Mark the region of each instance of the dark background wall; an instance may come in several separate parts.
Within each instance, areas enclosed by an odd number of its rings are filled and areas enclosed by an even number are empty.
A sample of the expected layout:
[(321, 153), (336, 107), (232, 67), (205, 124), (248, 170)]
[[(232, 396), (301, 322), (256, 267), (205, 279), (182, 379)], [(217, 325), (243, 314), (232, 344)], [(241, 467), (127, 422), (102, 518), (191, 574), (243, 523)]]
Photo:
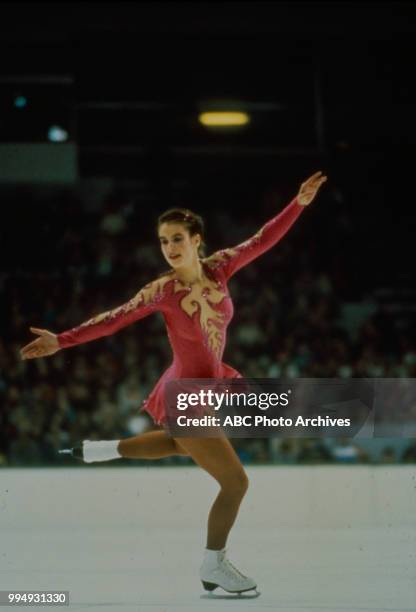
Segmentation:
[[(3, 3), (0, 9), (0, 49), (3, 59), (0, 71), (0, 151), (2, 315), (5, 352), (26, 342), (28, 325), (51, 325), (57, 330), (85, 319), (96, 306), (106, 308), (122, 303), (145, 277), (164, 268), (154, 244), (154, 223), (158, 214), (172, 204), (186, 205), (206, 215), (209, 250), (227, 245), (257, 229), (295, 195), (302, 181), (318, 169), (328, 174), (328, 182), (276, 261), (271, 257), (240, 281), (253, 291), (242, 295), (241, 305), (254, 302), (258, 285), (254, 278), (269, 269), (282, 282), (273, 289), (286, 304), (270, 328), (272, 345), (260, 344), (266, 359), (263, 374), (284, 358), (275, 356), (278, 344), (298, 338), (290, 320), (293, 305), (308, 291), (306, 277), (324, 274), (332, 286), (333, 304), (317, 310), (315, 321), (328, 320), (334, 337), (339, 320), (352, 318), (350, 305), (361, 313), (362, 322), (347, 321), (346, 329), (362, 328), (338, 364), (348, 363), (356, 373), (361, 354), (368, 363), (388, 358), (383, 371), (395, 375), (391, 369), (413, 353), (416, 300), (413, 267), (414, 216), (412, 178), (413, 134), (412, 59), (414, 55), (415, 9), (411, 2), (273, 2)], [(242, 104), (252, 117), (247, 129), (227, 133), (206, 131), (196, 120), (200, 109), (219, 100)], [(100, 224), (112, 212), (125, 220), (129, 229), (110, 237)], [(10, 368), (17, 367), (14, 383), (31, 372), (21, 373), (9, 354), (2, 392), (10, 407)], [(51, 124), (63, 127), (69, 135), (65, 143), (51, 143), (47, 135)], [(335, 375), (331, 349), (314, 350), (329, 375)], [(230, 339), (232, 351), (238, 351), (238, 336), (247, 321), (242, 314)], [(133, 259), (132, 252), (149, 247), (150, 260)], [(370, 325), (364, 317), (369, 302), (378, 316)], [(264, 297), (258, 320), (266, 322), (269, 305)], [(27, 98), (25, 108), (15, 107), (18, 95)], [(168, 354), (162, 350), (156, 373)], [(152, 372), (141, 382), (145, 386), (153, 381)], [(376, 344), (379, 357), (367, 353)], [(70, 301), (78, 290), (79, 302)], [(241, 363), (250, 359), (249, 348)]]

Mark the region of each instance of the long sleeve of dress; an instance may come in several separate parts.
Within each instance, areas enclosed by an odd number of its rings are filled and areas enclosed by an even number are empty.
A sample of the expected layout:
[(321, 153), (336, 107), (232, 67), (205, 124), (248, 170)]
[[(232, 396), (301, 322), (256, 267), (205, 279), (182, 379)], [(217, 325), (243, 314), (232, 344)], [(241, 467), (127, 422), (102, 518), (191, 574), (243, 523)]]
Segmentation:
[(213, 264), (222, 268), (225, 274), (227, 280), (240, 269), (255, 259), (278, 243), (280, 239), (284, 236), (298, 218), (305, 207), (300, 205), (295, 197), (282, 211), (269, 221), (253, 236), (244, 242), (235, 247), (218, 251), (209, 258)]
[(161, 309), (162, 305), (163, 295), (160, 282), (155, 281), (142, 288), (136, 295), (136, 296), (126, 303), (114, 309), (101, 314), (85, 322), (78, 326), (57, 335), (57, 337), (60, 348), (66, 348), (91, 341), (104, 336), (112, 335), (120, 329)]

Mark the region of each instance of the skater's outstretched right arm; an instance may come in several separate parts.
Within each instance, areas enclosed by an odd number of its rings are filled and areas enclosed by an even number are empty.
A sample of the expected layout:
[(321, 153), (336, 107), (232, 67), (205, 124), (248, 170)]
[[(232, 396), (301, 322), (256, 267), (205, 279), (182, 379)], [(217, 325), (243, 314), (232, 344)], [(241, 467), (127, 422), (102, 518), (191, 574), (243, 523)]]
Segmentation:
[(128, 302), (114, 309), (96, 316), (76, 327), (58, 334), (46, 330), (30, 327), (31, 331), (39, 336), (38, 338), (24, 347), (20, 351), (22, 359), (29, 359), (51, 355), (61, 349), (88, 342), (101, 337), (113, 334), (120, 329), (154, 312), (162, 309), (163, 297), (163, 279), (157, 279), (144, 287)]

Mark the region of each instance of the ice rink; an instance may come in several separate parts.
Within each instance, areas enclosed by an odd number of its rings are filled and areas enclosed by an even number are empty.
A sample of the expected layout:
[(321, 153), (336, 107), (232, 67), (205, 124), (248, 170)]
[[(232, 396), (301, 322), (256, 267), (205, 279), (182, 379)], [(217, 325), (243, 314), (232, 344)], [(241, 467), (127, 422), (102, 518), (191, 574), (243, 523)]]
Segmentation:
[[(415, 612), (416, 605), (416, 466), (269, 466), (247, 467), (250, 487), (228, 542), (228, 556), (237, 567), (257, 580), (262, 595), (256, 599), (230, 598), (218, 588), (211, 597), (204, 593), (198, 574), (205, 542), (207, 514), (218, 488), (215, 482), (198, 467), (140, 467), (114, 464), (99, 467), (83, 465), (72, 468), (39, 469), (5, 468), (0, 470), (0, 590), (70, 590), (70, 607), (49, 607), (43, 609), (100, 610), (107, 612), (160, 612), (245, 610), (291, 612)], [(21, 606), (9, 609), (29, 609)]]

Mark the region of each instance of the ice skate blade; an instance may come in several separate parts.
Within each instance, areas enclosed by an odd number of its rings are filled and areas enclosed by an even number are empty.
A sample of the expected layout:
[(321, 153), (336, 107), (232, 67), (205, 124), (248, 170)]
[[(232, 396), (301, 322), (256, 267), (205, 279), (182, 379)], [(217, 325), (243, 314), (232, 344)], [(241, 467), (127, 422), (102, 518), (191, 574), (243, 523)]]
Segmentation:
[(75, 448), (64, 449), (58, 450), (58, 454), (71, 457), (72, 458), (79, 459), (77, 460), (83, 461), (83, 455), (82, 448), (80, 447), (73, 447)]
[[(204, 581), (201, 581), (205, 590), (209, 593), (204, 593), (200, 598), (209, 599), (242, 599), (246, 598), (249, 599), (253, 598), (257, 598), (261, 593), (255, 588), (248, 589), (244, 591), (232, 592), (227, 591), (218, 585), (217, 584)], [(218, 593), (213, 592), (216, 588), (220, 588), (222, 592)]]
[[(229, 593), (225, 592), (221, 593), (217, 593), (211, 592), (202, 594), (199, 598), (204, 599), (216, 600), (214, 599), (223, 600), (234, 600), (253, 599), (259, 597), (262, 593), (256, 590), (254, 593), (250, 593), (250, 591), (246, 591), (237, 593)], [(253, 591), (253, 589), (250, 590)]]

